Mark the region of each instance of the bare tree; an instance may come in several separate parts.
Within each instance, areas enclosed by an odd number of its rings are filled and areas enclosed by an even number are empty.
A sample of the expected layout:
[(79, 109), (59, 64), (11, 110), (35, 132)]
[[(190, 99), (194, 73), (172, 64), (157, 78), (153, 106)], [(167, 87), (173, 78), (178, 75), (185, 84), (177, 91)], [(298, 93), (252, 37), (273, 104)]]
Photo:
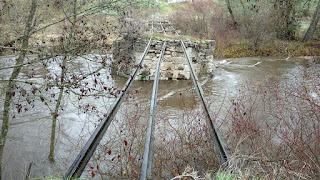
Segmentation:
[[(55, 139), (56, 129), (56, 123), (62, 98), (64, 91), (65, 86), (65, 82), (63, 79), (65, 76), (66, 66), (68, 59), (68, 57), (64, 57), (63, 60), (61, 68), (62, 68), (61, 73), (61, 84), (59, 94), (59, 96), (56, 103), (55, 109), (53, 113), (51, 133), (50, 146), (49, 160), (53, 162), (54, 160), (54, 149), (56, 138)], [(75, 30), (77, 19), (77, 14), (76, 16), (77, 10), (77, 0), (74, 0), (73, 3), (73, 18), (71, 26), (70, 34), (67, 43), (67, 48), (70, 48), (71, 42), (73, 38)]]
[[(89, 33), (86, 29), (82, 29), (79, 25), (79, 29), (76, 24), (84, 20), (76, 15), (79, 9), (77, 0), (73, 0), (72, 16), (65, 17), (71, 25), (65, 45), (62, 45), (65, 47), (64, 51), (60, 52), (63, 57), (61, 65), (61, 70), (60, 77), (57, 77), (60, 82), (54, 85), (59, 88), (58, 98), (53, 111), (51, 111), (52, 119), (49, 160), (52, 162), (54, 161), (54, 157), (56, 137), (56, 133), (57, 119), (61, 111), (61, 106), (63, 98), (67, 91), (71, 91), (71, 93), (76, 94), (76, 92), (72, 89), (80, 89), (79, 82), (85, 79), (86, 77), (99, 74), (99, 71), (105, 68), (107, 66), (103, 59), (99, 68), (92, 70), (87, 74), (82, 74), (81, 77), (76, 77), (77, 80), (71, 81), (68, 80), (70, 69), (70, 65), (77, 57), (87, 53), (89, 48), (93, 45), (95, 49), (100, 49), (104, 48), (104, 41), (107, 37), (103, 33), (102, 31), (93, 31), (92, 37), (86, 37)], [(129, 6), (129, 4), (120, 4), (125, 7), (123, 7), (115, 5), (111, 3), (103, 6), (105, 8), (114, 9), (120, 9), (121, 12)], [(137, 29), (134, 28), (127, 31), (134, 31)], [(80, 99), (86, 95), (80, 94)], [(94, 82), (95, 86), (98, 83)], [(105, 95), (107, 92), (105, 88)], [(69, 17), (72, 18), (70, 21)], [(95, 91), (94, 89), (90, 92)]]
[(231, 7), (230, 0), (226, 0), (227, 6), (227, 8), (230, 14), (233, 24), (235, 25), (238, 23), (236, 21)]
[(274, 9), (276, 13), (277, 19), (277, 25), (278, 33), (277, 31), (278, 37), (278, 38), (283, 39), (291, 40), (294, 39), (295, 28), (296, 26), (297, 21), (296, 16), (296, 5), (297, 1), (295, 0), (275, 0), (274, 3)]
[[(14, 91), (15, 85), (16, 84), (14, 80), (17, 78), (21, 70), (22, 66), (16, 66), (13, 70), (9, 81), (7, 87), (5, 94), (5, 99), (3, 109), (2, 130), (1, 130), (0, 151), (0, 162), (2, 165), (2, 158), (5, 144), (7, 135), (9, 128), (9, 118), (10, 114), (9, 113), (13, 95)], [(26, 24), (24, 32), (24, 35), (22, 39), (21, 51), (19, 56), (16, 60), (16, 65), (18, 65), (23, 64), (27, 51), (29, 45), (30, 33), (32, 31), (33, 27), (33, 21), (37, 7), (37, 0), (32, 0), (31, 8), (29, 14)], [(0, 169), (0, 180), (2, 176), (1, 166)]]
[(308, 29), (305, 34), (304, 39), (303, 37), (303, 41), (306, 41), (311, 40), (316, 29), (316, 27), (319, 21), (320, 17), (320, 0), (319, 0), (317, 5), (316, 10), (313, 16), (312, 20)]

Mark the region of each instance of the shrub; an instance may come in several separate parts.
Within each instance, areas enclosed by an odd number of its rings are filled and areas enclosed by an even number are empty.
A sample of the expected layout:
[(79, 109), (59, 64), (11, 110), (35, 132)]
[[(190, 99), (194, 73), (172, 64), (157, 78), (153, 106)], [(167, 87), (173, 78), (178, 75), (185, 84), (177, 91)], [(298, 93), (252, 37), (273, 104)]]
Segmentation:
[[(179, 7), (177, 12), (171, 15), (171, 19), (175, 27), (180, 30), (189, 35), (191, 35), (201, 39), (205, 39), (209, 37), (210, 28), (214, 15), (218, 20), (218, 18), (222, 18), (224, 11), (222, 7), (216, 4), (211, 1), (207, 1), (197, 0), (191, 3), (187, 3), (183, 6)], [(222, 23), (225, 21), (221, 21)]]
[[(309, 68), (300, 70), (291, 75), (285, 82), (276, 78), (258, 87), (248, 86), (247, 91), (241, 92), (232, 102), (229, 121), (225, 122), (231, 128), (227, 131), (228, 137), (228, 144), (233, 151), (235, 165), (240, 171), (244, 169), (251, 169), (249, 174), (269, 177), (266, 179), (273, 179), (277, 177), (288, 178), (293, 179), (301, 177), (315, 179), (319, 178), (320, 166), (319, 156), (320, 120), (319, 116), (320, 108), (320, 88), (319, 79), (320, 75), (318, 69), (320, 65), (311, 64)], [(271, 173), (268, 176), (266, 172)]]
[[(202, 111), (196, 104), (193, 108), (187, 108), (181, 112), (177, 112), (176, 116), (170, 116), (169, 112), (163, 114), (164, 110), (158, 107), (158, 113), (156, 121), (156, 133), (154, 149), (153, 168), (153, 179), (167, 179), (183, 173), (187, 166), (194, 167), (202, 176), (208, 171), (212, 169), (219, 170), (219, 161), (214, 149), (213, 144), (206, 126)], [(146, 127), (149, 111), (148, 107), (139, 104), (131, 103), (118, 112), (119, 118), (114, 119), (109, 128), (106, 137), (98, 148), (88, 165), (84, 175), (87, 176), (95, 176), (110, 179), (138, 179), (140, 174), (142, 157), (144, 147)], [(180, 95), (179, 103), (184, 104), (186, 100)], [(130, 94), (129, 97), (135, 96), (138, 94)]]

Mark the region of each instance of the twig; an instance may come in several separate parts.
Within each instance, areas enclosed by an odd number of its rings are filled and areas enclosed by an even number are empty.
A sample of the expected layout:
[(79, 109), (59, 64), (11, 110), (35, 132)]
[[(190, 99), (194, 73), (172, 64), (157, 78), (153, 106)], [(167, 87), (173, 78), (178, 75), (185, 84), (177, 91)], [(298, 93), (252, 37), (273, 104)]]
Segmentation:
[(35, 54), (39, 54), (42, 52), (32, 50), (30, 49), (25, 49), (14, 47), (0, 46), (0, 49), (9, 49), (21, 51), (27, 51)]
[(30, 162), (27, 173), (25, 179), (25, 180), (29, 180), (30, 179), (30, 175), (33, 162)]
[(9, 80), (0, 80), (0, 82), (13, 82), (11, 81), (16, 82), (17, 82), (29, 84), (31, 85), (36, 84), (40, 85), (40, 83), (32, 81), (21, 80), (15, 79), (11, 79)]

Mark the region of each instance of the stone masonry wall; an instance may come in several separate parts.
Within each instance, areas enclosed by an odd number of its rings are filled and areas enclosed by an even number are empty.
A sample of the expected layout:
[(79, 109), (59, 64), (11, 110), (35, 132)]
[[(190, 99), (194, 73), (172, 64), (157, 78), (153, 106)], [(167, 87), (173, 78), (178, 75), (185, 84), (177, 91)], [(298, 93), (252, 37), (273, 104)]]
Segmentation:
[[(162, 80), (191, 79), (189, 68), (185, 57), (179, 40), (170, 40), (172, 41), (167, 41), (167, 45), (161, 65), (160, 74), (160, 79)], [(199, 42), (185, 41), (185, 45), (190, 59), (197, 75), (200, 76), (211, 72), (213, 64), (213, 57), (214, 53), (215, 41), (213, 40), (208, 40), (203, 42)], [(145, 58), (143, 65), (136, 79), (141, 80), (153, 80), (156, 70), (157, 65), (161, 51), (163, 43), (163, 41), (152, 41), (148, 53)], [(123, 68), (113, 66), (113, 71), (120, 75), (129, 75), (128, 71), (131, 72), (140, 59), (145, 48), (148, 42), (139, 40), (132, 44), (133, 49), (130, 51), (133, 58), (134, 63), (129, 66), (129, 70), (124, 71)], [(125, 52), (120, 48), (127, 47), (125, 41), (118, 41), (114, 43), (114, 57), (119, 56), (116, 52)]]

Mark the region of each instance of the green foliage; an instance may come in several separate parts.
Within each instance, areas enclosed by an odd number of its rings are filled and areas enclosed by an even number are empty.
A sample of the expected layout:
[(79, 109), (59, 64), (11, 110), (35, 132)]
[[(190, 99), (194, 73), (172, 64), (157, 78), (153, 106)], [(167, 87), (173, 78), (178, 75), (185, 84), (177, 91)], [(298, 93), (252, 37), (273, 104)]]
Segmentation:
[(145, 80), (146, 78), (146, 74), (141, 74), (140, 79), (141, 80)]
[(215, 178), (215, 180), (233, 180), (237, 179), (235, 177), (231, 172), (227, 171), (228, 172), (220, 172), (216, 173)]
[[(249, 179), (241, 176), (243, 175), (239, 174), (232, 173), (229, 171), (221, 171), (223, 172), (218, 172), (216, 173), (214, 178), (212, 179), (217, 180), (230, 180), (245, 179)], [(259, 180), (259, 178), (255, 177), (250, 177), (251, 180)]]
[(169, 4), (165, 4), (161, 3), (162, 4), (158, 4), (158, 6), (160, 10), (161, 13), (165, 14), (170, 13), (175, 11), (175, 10), (174, 6), (173, 6)]
[[(152, 36), (154, 40), (160, 40), (158, 41), (169, 40), (187, 40), (195, 42), (198, 42), (205, 43), (205, 42), (201, 40), (191, 36), (183, 35), (171, 35), (157, 34), (153, 34), (153, 36)], [(146, 40), (150, 38), (148, 37), (144, 38), (146, 39)]]

